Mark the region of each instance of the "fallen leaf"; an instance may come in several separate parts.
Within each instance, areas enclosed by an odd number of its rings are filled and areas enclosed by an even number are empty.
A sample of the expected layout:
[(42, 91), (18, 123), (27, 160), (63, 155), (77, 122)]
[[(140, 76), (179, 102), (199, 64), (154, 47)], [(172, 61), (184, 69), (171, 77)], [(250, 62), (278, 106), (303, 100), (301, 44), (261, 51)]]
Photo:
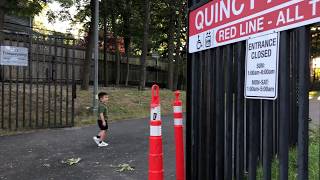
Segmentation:
[(71, 166), (80, 162), (81, 160), (81, 158), (72, 158), (68, 159), (66, 161), (62, 160), (61, 162), (65, 164), (69, 164), (67, 165)]
[(132, 167), (128, 164), (126, 163), (122, 163), (124, 164), (119, 164), (117, 168), (119, 168), (115, 171), (119, 172), (130, 171), (134, 171), (134, 167)]

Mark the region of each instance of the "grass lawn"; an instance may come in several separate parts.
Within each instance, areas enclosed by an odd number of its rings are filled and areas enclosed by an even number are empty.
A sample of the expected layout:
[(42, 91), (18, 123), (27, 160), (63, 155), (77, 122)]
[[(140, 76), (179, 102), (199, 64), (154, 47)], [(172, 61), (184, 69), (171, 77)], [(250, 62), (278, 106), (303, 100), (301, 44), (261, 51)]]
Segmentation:
[[(144, 91), (140, 91), (136, 88), (115, 88), (109, 87), (107, 88), (99, 88), (99, 91), (104, 91), (109, 93), (109, 101), (108, 105), (109, 111), (109, 119), (112, 121), (127, 119), (143, 118), (151, 116), (150, 115), (151, 88), (147, 89)], [(76, 110), (75, 111), (75, 122), (77, 126), (81, 125), (92, 124), (96, 124), (96, 116), (93, 116), (90, 108), (92, 105), (92, 91), (78, 91), (77, 96), (75, 103)], [(160, 89), (161, 113), (163, 115), (173, 115), (172, 102), (175, 97), (173, 91), (168, 90), (164, 89)], [(185, 92), (182, 90), (181, 99), (185, 105)], [(183, 109), (185, 110), (184, 106)]]
[[(99, 91), (104, 91), (109, 93), (109, 101), (108, 105), (109, 109), (109, 121), (113, 121), (125, 119), (130, 119), (150, 117), (150, 111), (151, 89), (147, 87), (145, 91), (140, 91), (136, 88), (131, 88), (99, 87)], [(75, 100), (75, 110), (74, 108), (75, 116), (75, 126), (80, 126), (92, 124), (96, 124), (97, 117), (93, 114), (91, 108), (93, 99), (92, 90), (92, 86), (89, 91), (81, 91), (78, 85), (77, 97)], [(161, 115), (173, 115), (172, 102), (175, 97), (174, 92), (166, 89), (160, 89)], [(21, 133), (35, 131), (35, 129), (26, 127), (26, 129), (21, 128), (17, 130), (12, 130), (0, 129), (0, 135), (8, 135)], [(185, 91), (181, 91), (181, 96), (180, 96), (184, 106), (185, 106)], [(44, 106), (46, 113), (46, 115), (49, 110), (47, 100)], [(16, 127), (14, 125), (15, 113), (12, 116), (12, 127)], [(63, 100), (63, 105), (65, 105), (66, 93), (65, 95), (65, 91), (62, 98)], [(36, 100), (32, 99), (32, 107), (36, 107)], [(28, 112), (29, 103), (26, 106), (26, 114), (28, 119)], [(51, 119), (53, 119), (54, 112), (51, 106)], [(12, 107), (12, 112), (15, 112), (15, 106)], [(45, 120), (47, 124), (48, 117), (45, 115)], [(30, 92), (26, 92), (26, 96), (29, 97)], [(35, 114), (33, 111), (32, 118), (35, 119)], [(36, 98), (35, 91), (31, 93)], [(65, 112), (65, 109), (62, 109), (64, 116)], [(52, 98), (51, 102), (55, 102), (53, 100), (54, 97), (50, 97)], [(42, 97), (42, 93), (40, 99), (40, 104)], [(15, 95), (15, 91), (11, 94)], [(41, 103), (38, 107), (42, 107)], [(8, 112), (8, 108), (4, 110)], [(5, 116), (5, 120), (9, 118)], [(39, 112), (41, 115), (41, 108)], [(70, 94), (68, 98), (71, 98)], [(13, 96), (12, 99), (16, 99)], [(58, 100), (61, 97), (57, 97)], [(20, 125), (23, 122), (19, 122)], [(16, 103), (12, 102), (13, 105)], [(69, 105), (71, 108), (71, 103)], [(7, 113), (4, 115), (9, 115)], [(185, 110), (185, 107), (182, 108)], [(71, 109), (68, 111), (71, 112)]]
[(320, 91), (310, 91), (309, 94), (309, 99), (311, 99), (316, 98), (320, 96)]
[[(309, 180), (319, 180), (320, 178), (320, 173), (319, 175), (320, 169), (320, 135), (318, 130), (310, 130), (309, 133)], [(289, 154), (289, 169), (288, 173), (289, 175), (288, 179), (291, 180), (296, 180), (298, 179), (297, 168), (297, 149), (295, 148), (291, 148)], [(272, 167), (272, 175), (271, 180), (276, 180), (280, 179), (279, 176), (279, 161), (278, 157), (273, 158)], [(260, 166), (257, 171), (257, 180), (262, 180), (263, 178), (263, 171), (261, 166)]]

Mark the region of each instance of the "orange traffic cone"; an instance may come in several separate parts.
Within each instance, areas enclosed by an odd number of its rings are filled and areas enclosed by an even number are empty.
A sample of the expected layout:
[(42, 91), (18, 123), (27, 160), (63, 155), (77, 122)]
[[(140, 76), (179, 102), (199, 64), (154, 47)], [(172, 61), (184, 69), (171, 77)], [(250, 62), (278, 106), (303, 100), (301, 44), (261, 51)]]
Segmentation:
[(149, 143), (150, 147), (149, 152), (149, 180), (163, 180), (163, 176), (164, 172), (163, 167), (163, 156), (162, 141), (161, 122), (160, 105), (159, 90), (159, 86), (157, 85), (153, 85), (152, 88), (151, 110), (150, 125), (150, 132)]
[(174, 119), (174, 131), (175, 135), (176, 153), (176, 180), (183, 180), (185, 179), (184, 164), (184, 153), (183, 134), (183, 119), (182, 106), (182, 102), (179, 98), (180, 93), (181, 92), (177, 91), (175, 93), (176, 98), (173, 103)]

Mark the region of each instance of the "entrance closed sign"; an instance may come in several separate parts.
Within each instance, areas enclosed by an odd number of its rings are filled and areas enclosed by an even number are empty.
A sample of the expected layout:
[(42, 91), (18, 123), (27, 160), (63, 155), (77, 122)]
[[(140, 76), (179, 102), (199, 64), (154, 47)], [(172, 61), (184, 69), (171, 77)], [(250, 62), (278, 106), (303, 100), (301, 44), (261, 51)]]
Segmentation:
[(274, 33), (254, 38), (247, 40), (246, 66), (245, 83), (245, 97), (255, 99), (277, 99), (278, 73), (278, 65), (279, 43), (279, 33)]

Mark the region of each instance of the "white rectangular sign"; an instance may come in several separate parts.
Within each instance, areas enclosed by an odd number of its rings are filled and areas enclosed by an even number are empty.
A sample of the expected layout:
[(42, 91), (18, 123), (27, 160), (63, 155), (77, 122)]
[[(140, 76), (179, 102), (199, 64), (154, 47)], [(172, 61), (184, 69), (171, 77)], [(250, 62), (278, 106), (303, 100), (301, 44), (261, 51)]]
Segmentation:
[(19, 66), (28, 66), (28, 48), (23, 47), (5, 46), (0, 46), (0, 65), (4, 65)]
[(278, 68), (279, 46), (279, 33), (270, 34), (254, 38), (247, 40), (246, 66), (245, 77), (245, 97), (253, 99), (277, 99), (278, 83)]

